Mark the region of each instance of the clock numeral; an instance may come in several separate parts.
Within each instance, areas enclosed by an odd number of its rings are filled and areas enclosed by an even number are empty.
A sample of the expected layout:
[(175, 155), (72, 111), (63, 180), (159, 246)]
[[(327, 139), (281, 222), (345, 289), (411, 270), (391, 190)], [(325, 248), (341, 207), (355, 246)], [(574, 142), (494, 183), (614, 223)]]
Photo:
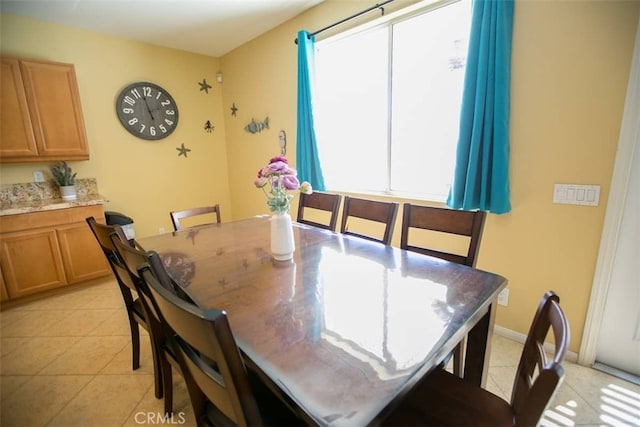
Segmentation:
[(130, 108), (124, 108), (122, 109), (123, 113), (128, 114), (130, 114), (134, 113), (134, 109)]
[(159, 91), (156, 97), (156, 99), (159, 99), (162, 94), (163, 93)]
[(153, 136), (157, 135), (156, 134), (156, 130), (153, 126), (149, 128), (149, 133)]
[(165, 118), (164, 122), (169, 126), (171, 126), (175, 123), (174, 122), (170, 120)]
[(175, 110), (166, 110), (165, 113), (167, 115), (175, 115)]
[(143, 88), (143, 92), (145, 97), (150, 97), (151, 95), (151, 87), (146, 86), (144, 87)]
[(137, 123), (138, 123), (138, 118), (134, 118), (136, 117), (133, 118), (128, 121), (129, 125), (133, 126), (134, 125)]
[(165, 107), (171, 104), (171, 101), (167, 100), (163, 101), (161, 101), (161, 105), (164, 107)]
[(126, 96), (124, 99), (124, 103), (126, 103), (132, 106), (134, 106), (136, 102), (134, 99), (129, 96)]
[(140, 99), (141, 97), (141, 96), (137, 88), (135, 88), (130, 91), (132, 95), (134, 95), (136, 99)]
[(141, 129), (140, 127), (139, 133), (143, 133), (146, 128), (146, 125), (145, 124), (141, 124)]
[(161, 124), (158, 126), (163, 133), (166, 133), (167, 131), (166, 127), (162, 124)]

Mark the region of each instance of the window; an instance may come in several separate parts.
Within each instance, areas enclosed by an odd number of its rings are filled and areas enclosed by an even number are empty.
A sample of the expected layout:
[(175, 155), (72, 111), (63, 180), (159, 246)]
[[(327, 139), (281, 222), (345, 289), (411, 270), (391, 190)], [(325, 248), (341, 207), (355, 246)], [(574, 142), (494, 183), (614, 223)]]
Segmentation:
[(440, 7), (435, 6), (408, 17), (395, 19), (365, 30), (351, 32), (345, 36), (338, 36), (316, 43), (316, 100), (315, 111), (319, 154), (327, 187), (333, 190), (390, 194), (444, 201), (449, 190), (453, 175), (465, 62), (470, 25), (471, 1), (463, 0)]

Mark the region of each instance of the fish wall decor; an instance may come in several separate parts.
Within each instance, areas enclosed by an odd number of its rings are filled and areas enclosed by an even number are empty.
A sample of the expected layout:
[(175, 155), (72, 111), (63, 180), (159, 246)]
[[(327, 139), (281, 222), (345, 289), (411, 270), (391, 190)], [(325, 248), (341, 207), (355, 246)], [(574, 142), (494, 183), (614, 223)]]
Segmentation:
[(269, 129), (269, 117), (266, 117), (263, 122), (257, 122), (252, 118), (251, 122), (245, 126), (244, 130), (250, 133), (254, 134), (260, 132), (261, 132), (265, 129)]

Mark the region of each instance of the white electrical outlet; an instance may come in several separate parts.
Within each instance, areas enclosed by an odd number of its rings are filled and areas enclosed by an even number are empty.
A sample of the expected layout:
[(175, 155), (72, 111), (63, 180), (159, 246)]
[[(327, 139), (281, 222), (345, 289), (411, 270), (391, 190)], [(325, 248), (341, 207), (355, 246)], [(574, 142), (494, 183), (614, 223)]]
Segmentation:
[(499, 293), (498, 297), (498, 301), (497, 301), (499, 305), (506, 306), (508, 305), (509, 290), (510, 289), (506, 288)]
[(43, 172), (39, 170), (35, 170), (37, 171), (33, 171), (33, 176), (34, 182), (44, 182), (45, 180)]
[(159, 230), (159, 234), (161, 234), (165, 233), (165, 229), (164, 227), (160, 227)]

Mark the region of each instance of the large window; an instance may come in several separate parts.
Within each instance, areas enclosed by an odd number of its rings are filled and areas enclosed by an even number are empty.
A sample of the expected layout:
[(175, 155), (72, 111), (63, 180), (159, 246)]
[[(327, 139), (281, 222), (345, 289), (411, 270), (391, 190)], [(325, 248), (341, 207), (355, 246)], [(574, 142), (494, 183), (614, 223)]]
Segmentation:
[(455, 3), (432, 7), (409, 17), (394, 19), (374, 27), (325, 40), (317, 43), (316, 64), (317, 95), (315, 109), (319, 155), (328, 189), (358, 192), (380, 193), (436, 200), (445, 200), (452, 180), (467, 46), (469, 34), (471, 1), (462, 0)]

